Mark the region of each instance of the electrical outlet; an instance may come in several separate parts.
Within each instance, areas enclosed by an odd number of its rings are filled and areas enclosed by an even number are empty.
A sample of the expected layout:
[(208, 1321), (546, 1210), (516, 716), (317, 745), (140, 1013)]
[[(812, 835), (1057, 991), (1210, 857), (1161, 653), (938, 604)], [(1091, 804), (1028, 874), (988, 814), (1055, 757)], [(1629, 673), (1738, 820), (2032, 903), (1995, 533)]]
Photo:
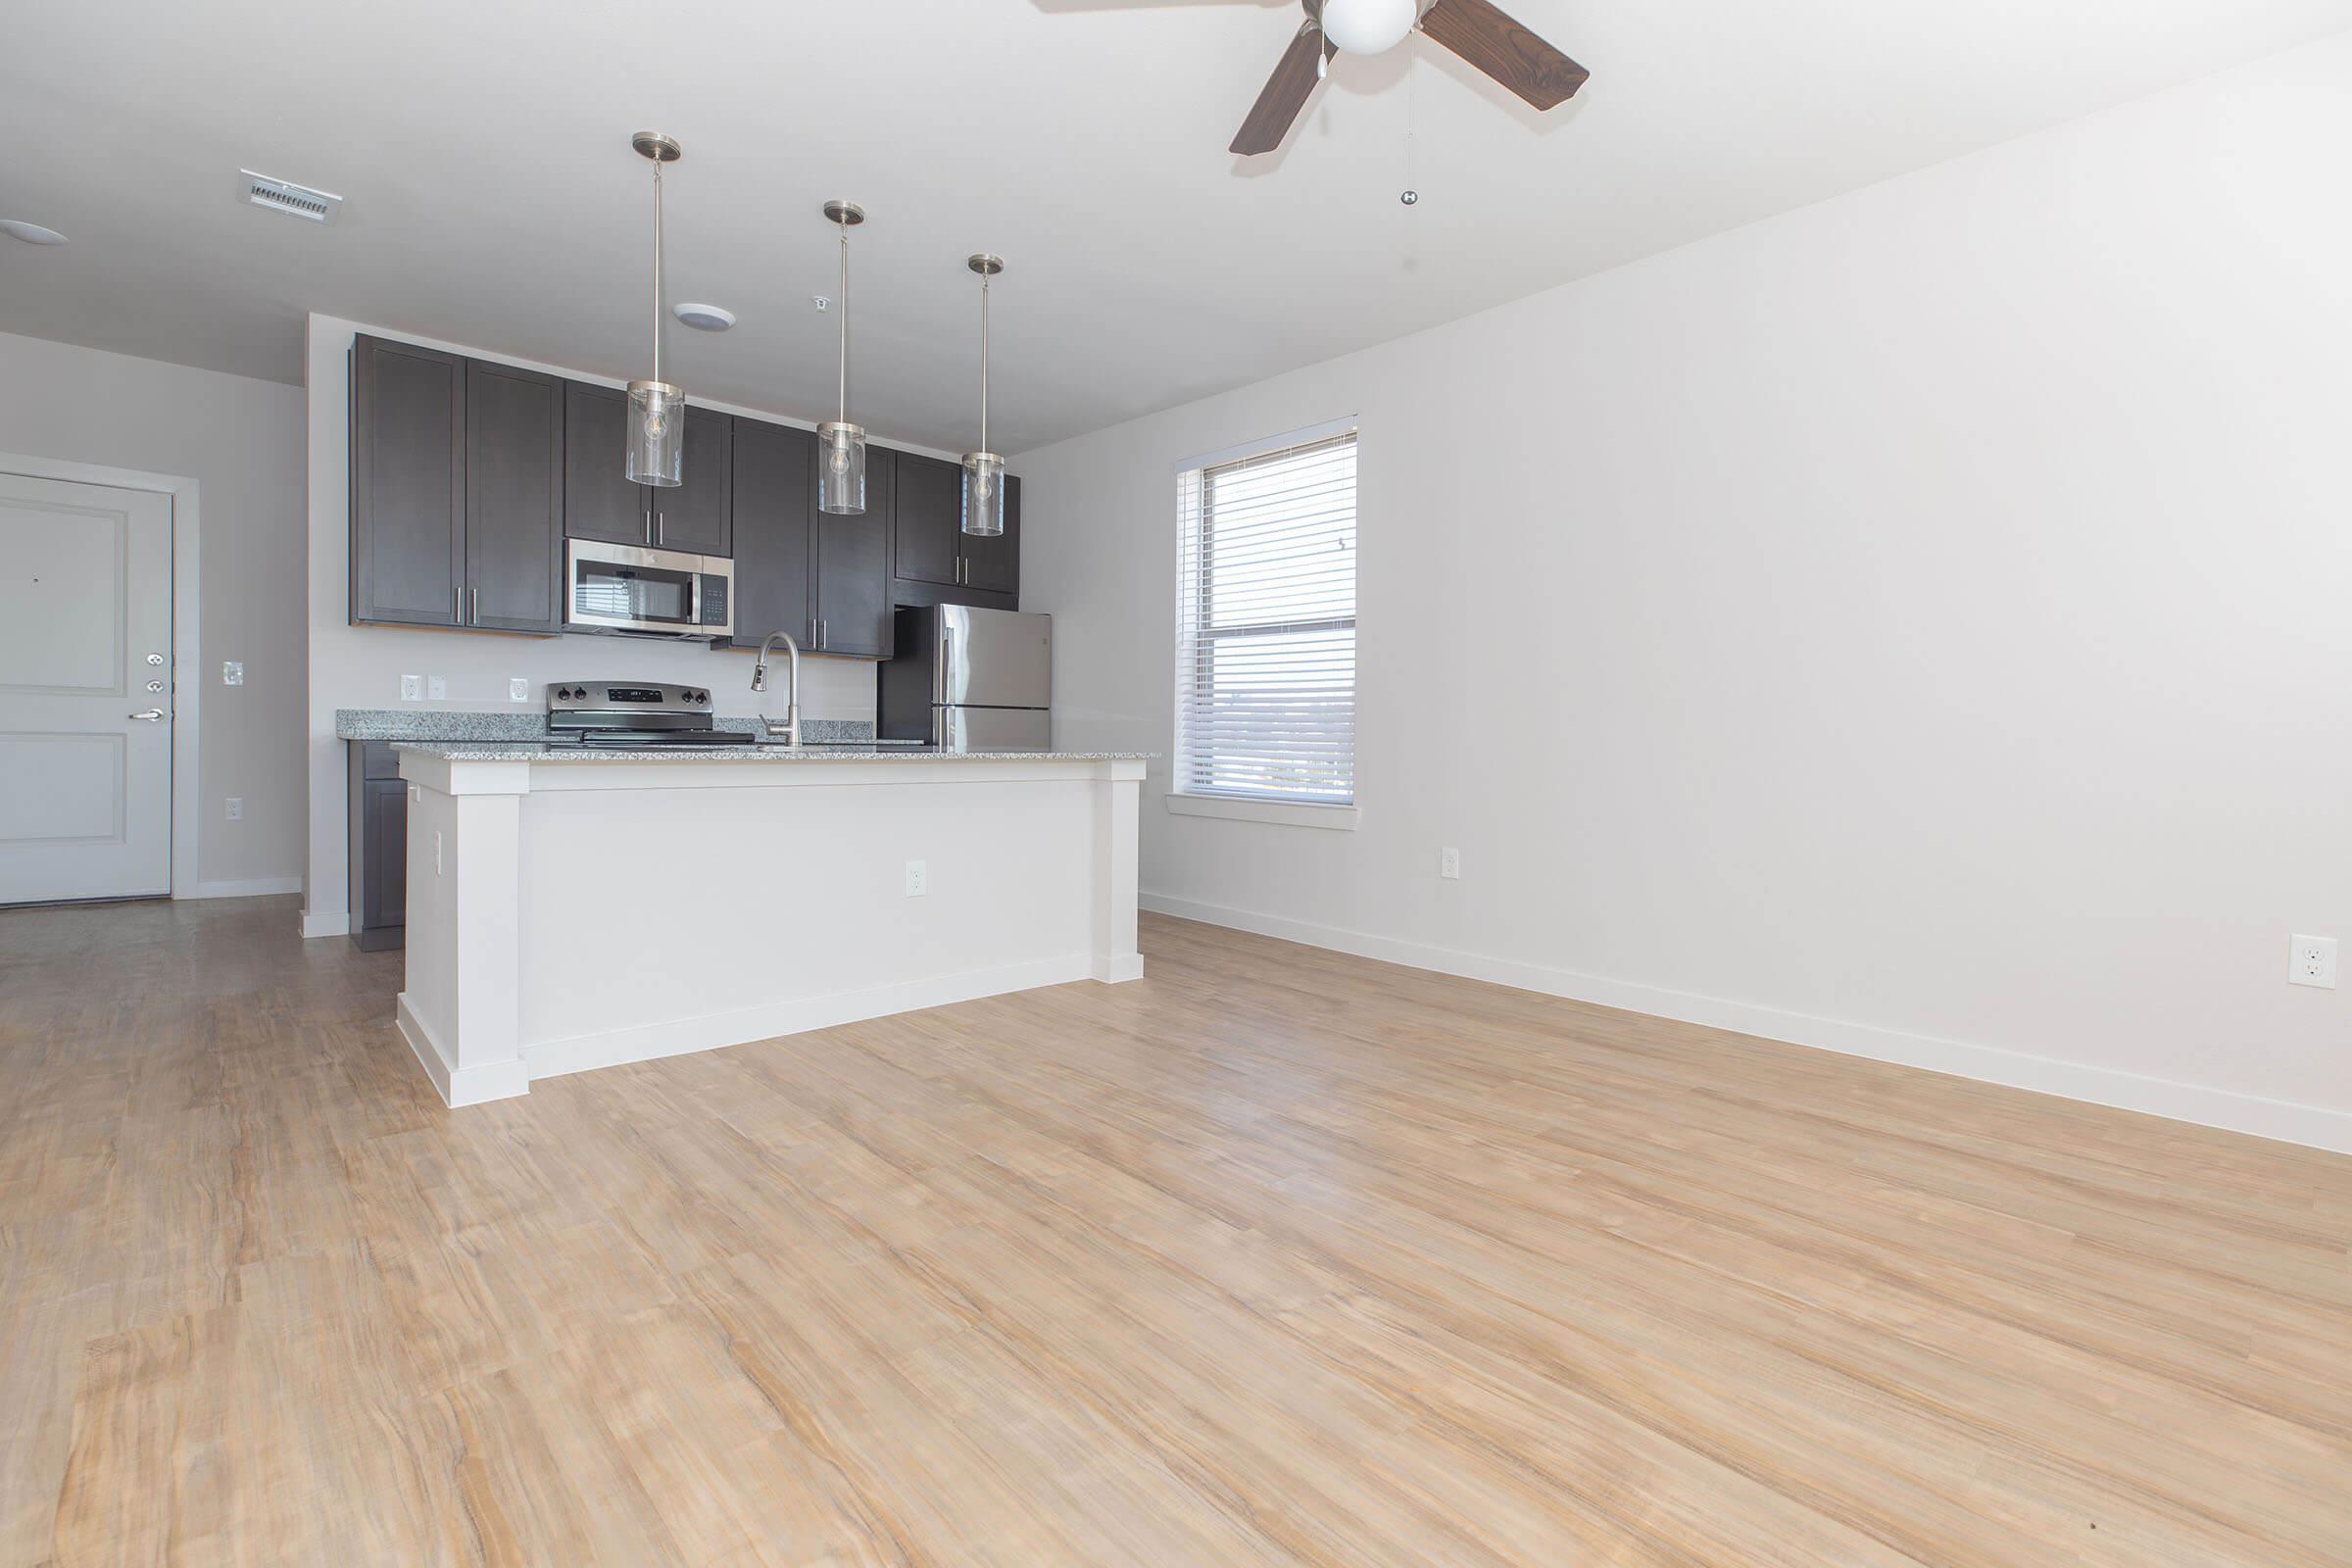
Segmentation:
[(909, 898), (927, 896), (927, 862), (920, 860), (907, 860), (905, 869), (905, 895)]
[(1445, 879), (1460, 879), (1460, 851), (1456, 848), (1442, 848), (1440, 861), (1440, 876)]
[(416, 701), (421, 699), (423, 694), (423, 683), (421, 675), (410, 674), (402, 674), (400, 685), (402, 701)]
[(244, 684), (244, 667), (241, 662), (228, 661), (223, 663), (222, 683), (227, 686), (240, 686)]
[(2293, 984), (2328, 989), (2336, 988), (2337, 944), (2334, 938), (2295, 935), (2290, 938), (2289, 982)]
[(515, 702), (527, 702), (529, 698), (529, 684), (527, 679), (522, 677), (511, 677), (509, 684), (510, 700)]
[(437, 701), (446, 700), (448, 694), (446, 677), (438, 674), (428, 676), (427, 687), (430, 700)]
[(240, 797), (225, 798), (225, 819), (234, 822), (243, 820), (243, 803)]

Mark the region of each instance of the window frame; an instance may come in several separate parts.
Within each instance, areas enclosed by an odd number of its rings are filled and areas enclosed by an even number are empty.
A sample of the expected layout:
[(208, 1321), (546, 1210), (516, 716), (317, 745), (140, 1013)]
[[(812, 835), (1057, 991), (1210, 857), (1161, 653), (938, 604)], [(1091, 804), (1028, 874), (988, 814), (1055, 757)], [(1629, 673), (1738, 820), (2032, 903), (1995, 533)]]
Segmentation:
[(1353, 461), (1361, 462), (1360, 422), (1350, 416), (1182, 461), (1173, 466), (1178, 488), (1176, 684), (1171, 778), (1163, 803), (1170, 813), (1351, 831), (1360, 821), (1359, 785), (1352, 749), (1348, 758), (1347, 801), (1296, 799), (1274, 794), (1194, 788), (1196, 750), (1187, 747), (1188, 714), (1197, 695), (1212, 690), (1212, 661), (1219, 645), (1272, 634), (1348, 632), (1348, 717), (1351, 725), (1360, 710), (1360, 508), (1352, 505), (1349, 515), (1359, 559), (1350, 569), (1351, 614), (1303, 620), (1271, 620), (1221, 626), (1214, 624), (1213, 552), (1210, 535), (1211, 477), (1216, 469), (1233, 467), (1279, 453), (1348, 440)]

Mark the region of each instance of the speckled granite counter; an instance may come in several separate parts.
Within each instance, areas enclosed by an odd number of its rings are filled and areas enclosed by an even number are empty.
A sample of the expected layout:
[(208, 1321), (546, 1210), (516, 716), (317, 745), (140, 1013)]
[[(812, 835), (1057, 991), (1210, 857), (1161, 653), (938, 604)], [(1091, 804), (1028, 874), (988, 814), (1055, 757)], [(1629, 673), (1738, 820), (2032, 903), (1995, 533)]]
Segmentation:
[(452, 761), (557, 763), (620, 762), (691, 763), (720, 761), (743, 761), (782, 763), (843, 761), (866, 762), (1079, 761), (1136, 761), (1152, 760), (1157, 754), (1130, 752), (1037, 751), (943, 751), (927, 746), (893, 746), (865, 743), (809, 745), (797, 749), (781, 746), (669, 748), (650, 747), (613, 748), (526, 742), (395, 741), (395, 752)]
[[(537, 743), (546, 740), (548, 730), (544, 712), (487, 711), (440, 710), (336, 710), (336, 736), (341, 739), (403, 742)], [(872, 740), (873, 726), (870, 720), (803, 719), (804, 738), (813, 741), (851, 742)], [(753, 715), (719, 715), (712, 721), (717, 729), (756, 733), (760, 720)]]

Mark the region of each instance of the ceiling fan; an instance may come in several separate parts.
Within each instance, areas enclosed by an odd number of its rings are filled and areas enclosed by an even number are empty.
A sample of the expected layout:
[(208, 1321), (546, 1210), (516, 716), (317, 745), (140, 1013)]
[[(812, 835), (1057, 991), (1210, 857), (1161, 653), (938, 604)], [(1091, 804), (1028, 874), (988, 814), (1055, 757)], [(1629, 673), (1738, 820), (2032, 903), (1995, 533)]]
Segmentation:
[(1307, 16), (1266, 83), (1229, 149), (1245, 157), (1278, 148), (1322, 75), (1325, 62), (1339, 52), (1377, 54), (1398, 45), (1417, 28), (1538, 109), (1546, 111), (1575, 94), (1588, 78), (1589, 72), (1486, 0), (1300, 0)]

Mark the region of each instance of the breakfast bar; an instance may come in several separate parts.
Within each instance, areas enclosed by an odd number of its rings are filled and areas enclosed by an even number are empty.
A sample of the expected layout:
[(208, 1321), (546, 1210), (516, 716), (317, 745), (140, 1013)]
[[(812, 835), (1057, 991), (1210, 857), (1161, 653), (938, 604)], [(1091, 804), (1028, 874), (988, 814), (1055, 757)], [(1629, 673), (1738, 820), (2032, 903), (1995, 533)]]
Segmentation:
[(521, 1096), (540, 1078), (732, 1045), (986, 996), (1080, 980), (1122, 982), (1142, 975), (1136, 940), (1139, 754), (747, 747), (688, 752), (446, 741), (398, 745), (399, 773), (409, 793), (406, 984), (397, 1001), (398, 1026), (449, 1105)]

